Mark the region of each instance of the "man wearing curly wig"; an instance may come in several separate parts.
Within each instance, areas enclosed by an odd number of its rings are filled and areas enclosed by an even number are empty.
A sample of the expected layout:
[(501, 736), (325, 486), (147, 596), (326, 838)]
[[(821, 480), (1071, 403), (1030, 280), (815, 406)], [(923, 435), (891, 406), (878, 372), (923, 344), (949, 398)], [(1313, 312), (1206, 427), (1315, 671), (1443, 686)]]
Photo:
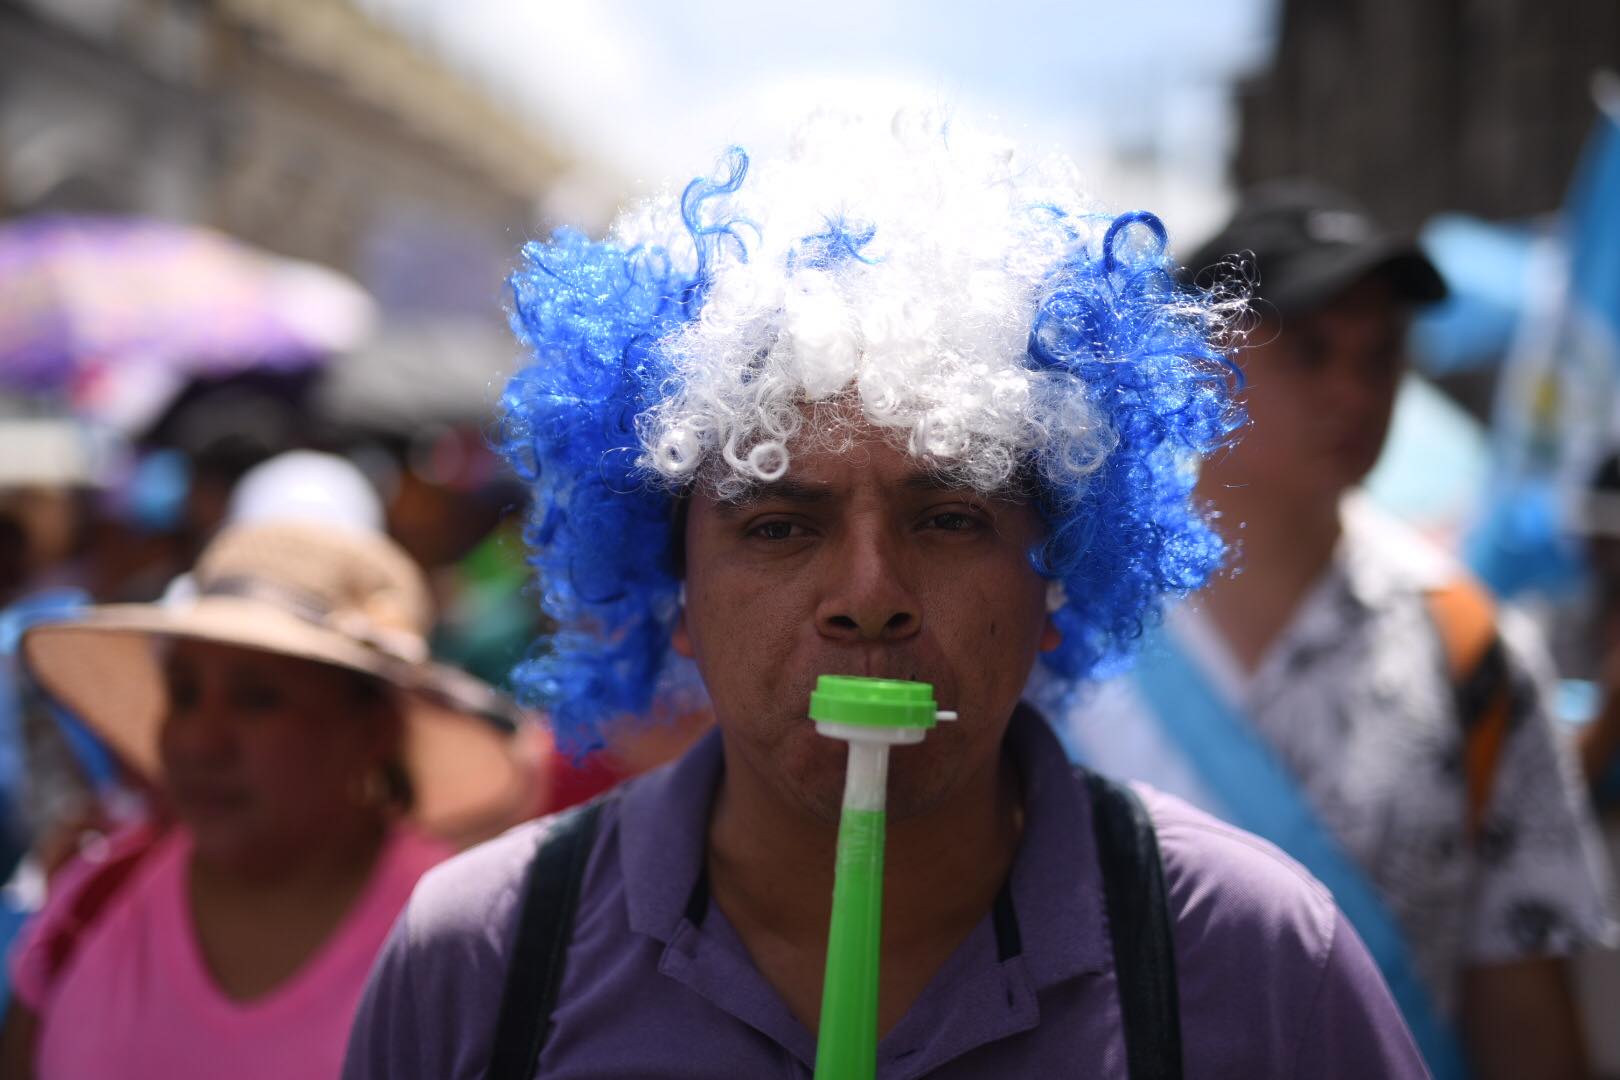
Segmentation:
[(515, 326), (534, 357), (504, 397), (504, 449), (536, 496), (529, 538), (558, 636), (515, 679), (549, 711), (563, 745), (594, 746), (612, 726), (707, 704), (717, 729), (679, 761), (586, 810), (527, 825), (431, 874), (396, 927), (355, 1023), (347, 1077), (808, 1076), (813, 1072), (845, 752), (806, 717), (809, 690), (826, 673), (927, 681), (959, 720), (892, 756), (875, 1075), (883, 1077), (1091, 1076), (1423, 1076), (1421, 1061), (1364, 949), (1321, 887), (1274, 849), (1163, 796), (1074, 773), (1027, 694), (1060, 694), (1122, 656), (1164, 599), (1197, 587), (1220, 562), (1223, 548), (1189, 501), (1198, 461), (1237, 428), (1223, 348), (1235, 308), (1175, 284), (1158, 220), (1143, 212), (1107, 218), (1079, 199), (1065, 162), (1025, 162), (996, 141), (908, 113), (889, 125), (822, 117), (801, 131), (787, 159), (755, 169), (735, 150), (716, 175), (625, 215), (601, 244), (567, 231), (529, 248), (513, 281)]

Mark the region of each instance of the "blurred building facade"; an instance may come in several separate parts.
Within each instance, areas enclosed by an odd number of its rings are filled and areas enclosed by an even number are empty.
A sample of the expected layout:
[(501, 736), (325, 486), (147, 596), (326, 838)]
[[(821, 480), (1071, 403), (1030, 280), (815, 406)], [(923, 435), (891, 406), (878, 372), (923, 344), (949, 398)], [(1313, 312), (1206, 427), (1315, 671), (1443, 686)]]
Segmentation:
[(50, 210), (135, 213), (212, 225), (270, 250), (331, 265), (360, 279), (386, 310), (486, 316), (493, 311), (516, 245), (535, 228), (537, 198), (569, 164), (567, 153), (497, 106), (479, 89), (342, 0), (0, 0), (0, 217)]
[(1280, 0), (1276, 54), (1268, 67), (1239, 88), (1240, 137), (1234, 159), (1234, 178), (1240, 186), (1275, 176), (1311, 175), (1351, 191), (1390, 224), (1411, 230), (1442, 207), (1498, 220), (1542, 213), (1560, 206), (1577, 156), (1596, 115), (1589, 87), (1595, 71), (1620, 67), (1620, 2), (1606, 0)]

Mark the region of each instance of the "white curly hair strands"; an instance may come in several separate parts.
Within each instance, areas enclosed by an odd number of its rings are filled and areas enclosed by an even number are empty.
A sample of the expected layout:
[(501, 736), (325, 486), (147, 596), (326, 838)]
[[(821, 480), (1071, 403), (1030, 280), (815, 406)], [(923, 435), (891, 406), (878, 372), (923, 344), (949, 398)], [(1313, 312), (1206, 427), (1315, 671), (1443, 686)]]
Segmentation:
[[(789, 156), (700, 204), (701, 227), (714, 230), (701, 313), (659, 345), (671, 375), (669, 396), (637, 420), (643, 465), (677, 486), (701, 476), (724, 496), (785, 474), (797, 439), (813, 431), (818, 441), (848, 435), (848, 425), (805, 424), (805, 409), (839, 400), (852, 405), (867, 423), (893, 434), (908, 452), (987, 492), (1005, 486), (1032, 451), (1078, 476), (1097, 468), (1114, 437), (1073, 388), (1052, 385), (1072, 377), (1029, 367), (1028, 332), (1045, 283), (1058, 263), (1080, 246), (1096, 244), (1107, 223), (1078, 197), (1070, 168), (1059, 160), (1025, 167), (1006, 144), (944, 123), (928, 113), (903, 113), (890, 124), (819, 115), (801, 129)], [(623, 245), (681, 250), (680, 217), (667, 202), (628, 216), (615, 237)]]

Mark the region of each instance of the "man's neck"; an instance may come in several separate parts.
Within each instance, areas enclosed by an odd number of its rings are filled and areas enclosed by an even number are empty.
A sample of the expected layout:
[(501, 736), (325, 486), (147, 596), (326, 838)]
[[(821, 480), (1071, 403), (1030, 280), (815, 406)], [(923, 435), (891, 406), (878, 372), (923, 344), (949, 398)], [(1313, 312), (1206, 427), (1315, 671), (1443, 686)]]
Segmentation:
[(1197, 597), (1242, 667), (1251, 672), (1258, 668), (1271, 645), (1287, 626), (1305, 595), (1329, 567), (1341, 530), (1337, 496), (1309, 500), (1285, 500), (1252, 487), (1209, 484), (1200, 486), (1200, 494), (1209, 498), (1220, 512), (1219, 531), (1233, 549), (1228, 571), (1217, 576)]
[[(891, 822), (886, 834), (880, 1032), (896, 1023), (947, 957), (988, 912), (1008, 874), (1022, 829), (1022, 801), (1015, 767), (1002, 756), (966, 783), (951, 801), (924, 815)], [(742, 938), (756, 964), (800, 1020), (814, 1032), (819, 1015), (821, 978), (831, 909), (837, 829), (735, 770), (727, 770), (710, 823), (707, 860), (711, 895)]]

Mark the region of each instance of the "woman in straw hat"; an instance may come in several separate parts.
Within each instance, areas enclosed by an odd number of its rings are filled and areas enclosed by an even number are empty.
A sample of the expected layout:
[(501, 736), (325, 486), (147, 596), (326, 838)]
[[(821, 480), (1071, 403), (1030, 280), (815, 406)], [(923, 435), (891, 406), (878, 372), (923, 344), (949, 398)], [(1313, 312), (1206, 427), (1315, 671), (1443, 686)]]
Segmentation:
[(281, 522), (228, 528), (203, 554), (194, 572), (195, 595), (176, 603), (95, 607), (81, 620), (36, 626), (22, 640), (22, 661), (45, 689), (95, 730), (158, 794), (164, 823), (114, 837), (104, 858), (66, 868), (11, 959), (16, 1000), (0, 1043), (0, 1073), (6, 1076), (234, 1079), (337, 1076), (349, 1022), (375, 954), (419, 875), (462, 841), (480, 837), (519, 817), (532, 800), (514, 753), (516, 718), (493, 689), (427, 659), (430, 602), (422, 573), (392, 540), (360, 530)]

